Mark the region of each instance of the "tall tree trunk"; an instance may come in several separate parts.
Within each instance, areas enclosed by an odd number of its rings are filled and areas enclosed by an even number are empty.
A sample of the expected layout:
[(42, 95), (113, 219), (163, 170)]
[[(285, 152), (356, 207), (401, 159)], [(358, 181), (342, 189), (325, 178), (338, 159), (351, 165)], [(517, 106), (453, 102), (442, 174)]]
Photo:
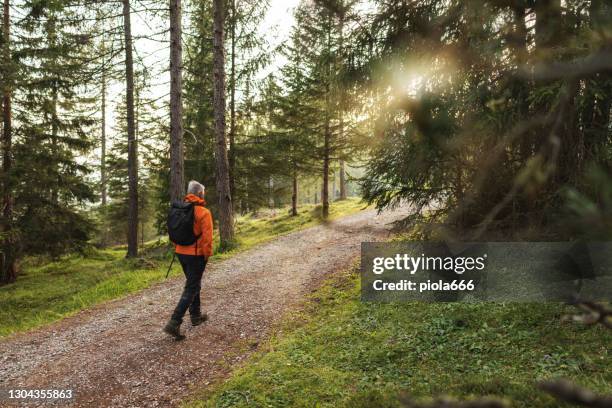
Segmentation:
[(3, 162), (2, 168), (3, 172), (3, 181), (2, 185), (3, 189), (3, 209), (2, 213), (3, 217), (2, 229), (5, 236), (2, 241), (2, 253), (0, 276), (0, 284), (4, 284), (14, 282), (17, 276), (16, 257), (16, 243), (12, 233), (12, 215), (13, 211), (12, 182), (12, 111), (11, 103), (12, 101), (12, 79), (10, 78), (12, 61), (10, 46), (10, 0), (4, 0), (3, 7), (3, 64), (4, 68), (3, 77), (3, 96), (2, 100), (3, 122), (3, 142), (2, 146)]
[(335, 201), (338, 196), (337, 181), (336, 170), (334, 169), (332, 169), (331, 174), (332, 178), (331, 179), (332, 190), (331, 195), (331, 201)]
[[(102, 113), (101, 118), (101, 139), (100, 144), (101, 144), (100, 167), (100, 189), (102, 210), (105, 214), (107, 202), (107, 189), (106, 154), (106, 95), (107, 89), (106, 66), (104, 61), (103, 63), (101, 77), (101, 109)], [(101, 242), (103, 246), (107, 246), (108, 232), (106, 223), (103, 223), (101, 233)], [(103, 48), (103, 52), (105, 52), (104, 47)]]
[(560, 42), (560, 40), (563, 35), (562, 31), (561, 6), (561, 0), (535, 0), (535, 11), (536, 15), (535, 30), (536, 50), (543, 60), (549, 60), (551, 57), (552, 47)]
[(226, 248), (233, 244), (234, 234), (232, 201), (229, 183), (229, 167), (225, 131), (225, 98), (224, 35), (223, 31), (224, 17), (224, 0), (213, 0), (213, 18), (214, 22), (213, 45), (213, 68), (214, 90), (213, 105), (215, 121), (216, 153), (216, 184), (219, 201), (220, 245)]
[[(564, 32), (563, 20), (561, 14), (561, 0), (536, 0), (534, 5), (535, 15), (535, 48), (533, 52), (535, 64), (548, 63), (554, 61), (558, 46), (563, 42)], [(534, 151), (548, 161), (553, 152), (556, 148), (552, 147), (550, 136), (555, 128), (555, 136), (560, 144), (558, 153), (555, 159), (556, 163), (550, 163), (556, 168), (556, 172), (552, 176), (545, 188), (547, 194), (552, 194), (566, 178), (567, 171), (570, 167), (569, 163), (562, 163), (573, 147), (567, 142), (571, 142), (566, 131), (566, 125), (560, 127), (548, 126), (531, 133), (535, 138)], [(549, 97), (534, 106), (534, 113), (539, 116), (548, 118), (552, 121), (552, 115), (557, 114), (557, 110), (553, 108), (556, 98)], [(533, 85), (537, 88), (550, 85), (553, 81), (546, 79), (535, 81)], [(568, 105), (573, 103), (573, 95), (567, 101)], [(531, 222), (537, 214), (533, 214)], [(560, 89), (568, 89), (566, 86)]]
[[(562, 90), (568, 94), (566, 98), (559, 97), (566, 100), (568, 106), (564, 108), (568, 113), (563, 119), (563, 124), (559, 127), (557, 137), (560, 144), (555, 164), (556, 169), (550, 191), (554, 191), (561, 185), (571, 182), (581, 166), (579, 150), (579, 142), (574, 135), (575, 123), (575, 96), (578, 84), (572, 79), (567, 79)], [(567, 32), (562, 14), (561, 0), (537, 0), (535, 4), (536, 20), (536, 53), (539, 57), (538, 63), (548, 63), (555, 60), (555, 52), (563, 42)], [(539, 107), (539, 112), (549, 114), (552, 101), (546, 105)], [(542, 81), (535, 86), (545, 86), (552, 81)], [(548, 136), (552, 130), (543, 133)]]
[(329, 116), (330, 115), (326, 114), (325, 130), (324, 139), (323, 175), (321, 196), (322, 206), (322, 215), (325, 219), (329, 214), (329, 178), (330, 156), (330, 140), (331, 138), (330, 133), (331, 133)]
[(123, 0), (123, 6), (124, 34), (125, 56), (126, 96), (128, 147), (128, 195), (129, 199), (128, 212), (127, 257), (136, 257), (138, 253), (138, 185), (137, 162), (136, 140), (135, 129), (134, 92), (133, 50), (131, 30), (131, 16), (129, 0)]
[(340, 194), (340, 200), (345, 200), (347, 197), (346, 179), (345, 170), (345, 164), (344, 160), (340, 160), (339, 167), (339, 172)]
[(298, 192), (297, 171), (296, 167), (294, 162), (292, 180), (292, 204), (291, 215), (293, 216), (297, 216), (298, 214), (297, 210)]
[[(52, 96), (51, 103), (51, 149), (53, 153), (53, 157), (57, 161), (55, 165), (55, 170), (57, 173), (58, 180), (57, 185), (52, 187), (51, 194), (51, 202), (58, 205), (59, 201), (58, 196), (58, 188), (61, 184), (61, 180), (59, 180), (59, 159), (58, 132), (58, 102), (59, 94), (58, 89), (59, 77), (52, 77), (51, 92)], [(49, 18), (49, 30), (48, 28), (49, 45), (52, 50), (57, 47), (56, 24), (56, 19), (54, 15)]]
[(246, 179), (245, 182), (244, 194), (240, 201), (240, 208), (241, 214), (245, 214), (249, 212), (248, 202), (249, 192), (248, 179)]
[(328, 11), (328, 38), (327, 51), (328, 53), (326, 86), (325, 121), (324, 137), (323, 156), (323, 174), (321, 198), (322, 204), (322, 217), (326, 219), (329, 215), (329, 179), (330, 157), (331, 131), (331, 116), (330, 118), (331, 103), (330, 88), (331, 76), (331, 11)]
[(144, 243), (145, 235), (145, 230), (144, 232), (145, 227), (144, 218), (141, 217), (140, 224), (140, 244), (142, 249), (144, 250), (144, 246), (145, 242)]
[(229, 141), (229, 177), (230, 191), (232, 198), (236, 199), (235, 188), (235, 144), (236, 122), (235, 96), (236, 90), (236, 63), (235, 59), (236, 45), (236, 7), (235, 0), (231, 0), (231, 11), (232, 15), (231, 22), (231, 34), (230, 38), (231, 42), (231, 56), (230, 79), (230, 118)]
[(58, 124), (59, 119), (58, 116), (58, 97), (59, 99), (57, 83), (59, 82), (59, 78), (55, 78), (55, 81), (52, 87), (52, 102), (51, 121), (52, 119), (51, 128), (51, 134), (52, 148), (54, 152), (54, 156), (58, 162), (56, 163), (57, 179), (58, 179), (57, 186), (53, 187), (51, 200), (54, 204), (59, 205), (58, 189), (61, 184), (60, 176), (59, 155), (60, 157), (58, 142), (58, 133), (59, 129)]
[[(101, 77), (101, 124), (101, 150), (100, 163), (101, 203), (104, 208), (107, 203), (107, 188), (106, 165), (106, 100), (107, 84), (106, 71), (107, 67), (105, 62), (103, 62)], [(103, 45), (103, 52), (106, 52)]]
[[(346, 100), (344, 87), (338, 90), (340, 91), (340, 99), (339, 116), (340, 114), (339, 123), (339, 133), (338, 138), (344, 143), (344, 112)], [(347, 197), (345, 170), (345, 163), (343, 159), (340, 159), (339, 166), (340, 200), (345, 200)], [(345, 11), (343, 7), (340, 17), (339, 32), (339, 53), (341, 60), (341, 64), (343, 63), (342, 59), (344, 54), (344, 29)]]
[[(535, 0), (534, 11), (535, 9), (535, 48), (532, 54), (535, 59), (534, 63), (545, 63), (549, 62), (553, 59), (556, 46), (560, 43), (562, 38), (561, 9), (560, 0)], [(548, 113), (549, 109), (548, 103), (544, 103), (536, 107), (536, 113), (540, 114), (544, 114)], [(541, 80), (534, 83), (535, 87), (549, 84), (551, 80)]]
[(178, 201), (183, 199), (185, 185), (184, 176), (183, 132), (182, 91), (182, 32), (181, 19), (182, 17), (181, 0), (170, 0), (170, 37), (171, 41), (170, 50), (170, 74), (171, 78), (170, 89), (170, 195), (171, 201)]
[[(511, 49), (514, 57), (517, 72), (522, 69), (525, 69), (528, 61), (528, 33), (526, 25), (526, 13), (524, 4), (518, 3), (513, 7), (514, 23), (514, 29), (512, 39), (510, 42)], [(518, 116), (517, 121), (527, 121), (529, 118), (529, 100), (528, 100), (530, 85), (528, 80), (517, 75), (513, 80), (513, 91), (518, 107)], [(533, 134), (526, 132), (520, 136), (517, 142), (517, 147), (520, 166), (525, 166), (527, 162), (533, 155), (535, 143), (534, 142)], [(536, 200), (526, 195), (520, 195), (513, 200), (512, 211), (513, 229), (516, 224), (516, 211), (527, 213), (532, 212)], [(457, 217), (460, 224), (464, 226), (465, 218), (465, 212), (461, 211)], [(460, 199), (463, 200), (463, 189), (461, 189), (462, 194)], [(457, 176), (461, 179), (460, 175)]]
[(273, 210), (275, 206), (274, 195), (274, 181), (272, 176), (269, 176), (268, 185), (268, 201), (269, 207), (272, 211)]
[[(51, 136), (52, 148), (53, 154), (56, 160), (59, 160), (58, 137), (58, 116), (57, 112), (58, 100), (58, 96), (57, 81), (52, 86), (52, 95), (51, 118)], [(51, 201), (58, 206), (59, 202), (58, 191), (59, 184), (60, 186), (62, 181), (58, 180), (58, 184), (52, 188), (51, 197)], [(55, 167), (59, 177), (59, 161)]]
[[(526, 16), (524, 5), (516, 5), (513, 10), (515, 27), (511, 44), (517, 68), (517, 71), (525, 68), (527, 61), (528, 54), (527, 31), (525, 18)], [(527, 80), (517, 76), (515, 83), (514, 91), (518, 106), (520, 120), (527, 120), (529, 113), (529, 103), (528, 101), (529, 87)], [(519, 152), (521, 159), (523, 164), (532, 154), (533, 149), (529, 135), (523, 135), (519, 142)]]

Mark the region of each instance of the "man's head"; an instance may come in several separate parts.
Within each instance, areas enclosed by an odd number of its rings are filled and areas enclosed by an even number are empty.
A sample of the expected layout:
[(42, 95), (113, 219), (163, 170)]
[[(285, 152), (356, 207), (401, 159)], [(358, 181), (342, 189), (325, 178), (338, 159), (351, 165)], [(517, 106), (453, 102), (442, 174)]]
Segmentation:
[(188, 186), (187, 193), (195, 195), (201, 198), (204, 198), (205, 192), (205, 186), (198, 182), (194, 180), (193, 180), (188, 183)]

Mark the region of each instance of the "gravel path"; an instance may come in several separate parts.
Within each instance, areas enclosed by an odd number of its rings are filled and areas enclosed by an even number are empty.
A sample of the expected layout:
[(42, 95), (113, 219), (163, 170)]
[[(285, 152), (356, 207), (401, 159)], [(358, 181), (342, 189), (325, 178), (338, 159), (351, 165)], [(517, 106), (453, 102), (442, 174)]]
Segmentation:
[(158, 284), (139, 293), (86, 310), (50, 326), (14, 336), (0, 342), (0, 389), (15, 388), (42, 389), (73, 389), (76, 397), (71, 406), (98, 407), (164, 407), (175, 406), (195, 389), (227, 375), (232, 366), (247, 357), (269, 333), (271, 325), (298, 303), (328, 275), (347, 266), (358, 256), (361, 242), (381, 239), (387, 235), (388, 223), (400, 217), (402, 210), (377, 214), (371, 209), (332, 222), (289, 234), (225, 260), (209, 264), (205, 273), (202, 292), (203, 310), (209, 313), (209, 322), (193, 329), (187, 318), (182, 328), (188, 338), (180, 342), (173, 341), (161, 331), (180, 295), (184, 278), (175, 278)]

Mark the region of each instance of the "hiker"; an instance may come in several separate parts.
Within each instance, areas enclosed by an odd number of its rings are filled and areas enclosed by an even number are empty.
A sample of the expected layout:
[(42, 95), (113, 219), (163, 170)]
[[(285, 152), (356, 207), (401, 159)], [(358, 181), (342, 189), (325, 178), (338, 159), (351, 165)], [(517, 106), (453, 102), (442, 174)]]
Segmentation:
[(207, 315), (201, 312), (200, 298), (201, 282), (208, 258), (212, 255), (213, 227), (211, 212), (205, 206), (205, 187), (197, 181), (189, 181), (188, 190), (183, 202), (173, 202), (168, 218), (168, 228), (171, 241), (175, 244), (175, 253), (179, 260), (186, 278), (186, 282), (181, 296), (171, 318), (164, 328), (164, 332), (179, 340), (185, 338), (180, 332), (180, 325), (188, 308), (192, 325), (196, 327), (207, 320)]

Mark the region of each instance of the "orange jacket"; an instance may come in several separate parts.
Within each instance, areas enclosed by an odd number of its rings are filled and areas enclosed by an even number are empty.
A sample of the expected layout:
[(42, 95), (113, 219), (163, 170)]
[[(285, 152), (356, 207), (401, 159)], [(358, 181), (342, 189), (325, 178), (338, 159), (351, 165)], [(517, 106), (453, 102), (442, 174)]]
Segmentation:
[(183, 201), (187, 202), (194, 203), (194, 234), (200, 237), (195, 244), (187, 246), (179, 245), (175, 245), (175, 251), (177, 254), (190, 255), (203, 255), (207, 257), (212, 256), (213, 232), (213, 226), (212, 217), (210, 211), (203, 206), (207, 203), (204, 200), (193, 194), (188, 194)]

